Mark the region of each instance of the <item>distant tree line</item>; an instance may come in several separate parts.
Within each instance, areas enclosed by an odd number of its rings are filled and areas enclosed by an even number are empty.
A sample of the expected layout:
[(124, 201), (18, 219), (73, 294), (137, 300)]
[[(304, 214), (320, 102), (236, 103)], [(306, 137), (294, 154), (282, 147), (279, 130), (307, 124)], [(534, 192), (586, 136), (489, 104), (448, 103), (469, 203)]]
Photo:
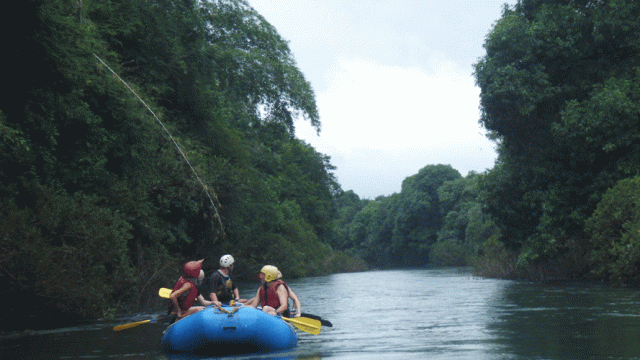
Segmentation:
[(335, 221), (335, 241), (331, 243), (332, 247), (362, 258), (371, 266), (379, 269), (414, 267), (424, 266), (428, 264), (443, 266), (464, 266), (473, 264), (485, 241), (496, 236), (499, 231), (489, 216), (483, 215), (479, 197), (479, 185), (480, 175), (473, 172), (464, 177), (449, 165), (429, 165), (403, 181), (401, 192), (386, 196), (379, 196), (375, 200), (361, 199), (351, 191), (344, 192), (337, 197), (338, 215)]

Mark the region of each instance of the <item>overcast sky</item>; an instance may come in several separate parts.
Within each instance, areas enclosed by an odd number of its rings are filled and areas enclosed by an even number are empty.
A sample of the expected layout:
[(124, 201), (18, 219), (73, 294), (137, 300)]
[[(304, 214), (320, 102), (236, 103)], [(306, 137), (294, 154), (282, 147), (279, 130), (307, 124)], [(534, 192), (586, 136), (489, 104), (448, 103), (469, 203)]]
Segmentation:
[(296, 122), (296, 135), (313, 146), (317, 151), (331, 156), (331, 163), (338, 168), (334, 172), (344, 191), (352, 190), (363, 199), (400, 192), (403, 180), (430, 164), (449, 164), (465, 176), (472, 170), (479, 172), (492, 168), (496, 157), (495, 144), (486, 139), (484, 130), (479, 124), (479, 91), (473, 77), (473, 65), (485, 54), (482, 46), (494, 23), (500, 18), (504, 3), (515, 4), (514, 0), (249, 0), (249, 4), (268, 21), (289, 44), (299, 68), (314, 88), (322, 125), (320, 136), (305, 122)]

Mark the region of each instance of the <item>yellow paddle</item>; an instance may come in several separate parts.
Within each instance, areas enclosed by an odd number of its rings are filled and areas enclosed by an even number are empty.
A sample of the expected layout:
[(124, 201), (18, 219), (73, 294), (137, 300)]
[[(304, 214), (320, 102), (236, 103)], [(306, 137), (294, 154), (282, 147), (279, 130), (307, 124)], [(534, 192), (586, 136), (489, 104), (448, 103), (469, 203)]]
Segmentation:
[(318, 320), (303, 317), (293, 318), (282, 317), (281, 319), (291, 323), (299, 329), (306, 332), (315, 335), (319, 335), (321, 328), (321, 322)]
[(165, 298), (169, 298), (171, 293), (172, 293), (172, 290), (167, 288), (160, 288), (158, 293), (160, 297)]
[(151, 322), (153, 320), (150, 319), (146, 320), (137, 322), (120, 325), (113, 328), (114, 331), (118, 331), (134, 327), (147, 323)]
[(114, 331), (118, 331), (127, 329), (138, 326), (144, 324), (152, 322), (171, 320), (176, 315), (162, 315), (155, 318), (145, 320), (132, 323), (125, 324), (117, 326), (113, 328)]
[[(156, 319), (147, 319), (149, 320), (145, 320), (137, 322), (120, 325), (113, 328), (114, 331), (119, 331), (127, 329), (158, 320)], [(161, 288), (159, 291), (159, 296), (163, 297), (164, 298), (169, 298), (170, 294), (171, 294), (172, 290), (167, 288)], [(166, 316), (161, 316), (162, 319), (166, 318)]]

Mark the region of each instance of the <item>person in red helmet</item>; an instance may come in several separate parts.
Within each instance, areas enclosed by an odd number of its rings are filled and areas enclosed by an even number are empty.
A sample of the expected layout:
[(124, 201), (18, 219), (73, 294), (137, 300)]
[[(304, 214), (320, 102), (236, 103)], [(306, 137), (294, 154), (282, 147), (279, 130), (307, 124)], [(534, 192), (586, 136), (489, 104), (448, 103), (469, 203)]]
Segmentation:
[(182, 318), (204, 309), (204, 306), (193, 306), (195, 301), (199, 294), (196, 282), (201, 273), (203, 259), (198, 261), (191, 261), (186, 263), (183, 267), (183, 274), (179, 279), (175, 285), (172, 292), (169, 297), (169, 313), (178, 315), (178, 318)]

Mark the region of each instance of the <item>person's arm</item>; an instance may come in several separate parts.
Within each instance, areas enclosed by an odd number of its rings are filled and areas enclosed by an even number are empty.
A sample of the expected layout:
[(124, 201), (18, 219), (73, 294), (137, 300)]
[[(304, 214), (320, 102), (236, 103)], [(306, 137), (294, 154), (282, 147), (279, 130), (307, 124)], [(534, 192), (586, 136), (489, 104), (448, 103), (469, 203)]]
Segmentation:
[(259, 290), (260, 292), (259, 288), (255, 296), (251, 299), (246, 302), (245, 305), (246, 306), (257, 308), (257, 307), (259, 303)]
[(212, 299), (211, 303), (215, 305), (217, 307), (221, 307), (221, 302), (219, 301), (218, 300), (217, 296), (215, 292), (211, 292), (210, 294), (210, 298)]
[(210, 283), (210, 293), (211, 303), (215, 305), (217, 307), (221, 307), (221, 303), (218, 299), (215, 291), (218, 289), (218, 277), (216, 272), (211, 278)]
[(289, 296), (293, 301), (294, 302), (294, 306), (297, 311), (294, 317), (300, 317), (301, 315), (301, 305), (299, 300), (296, 294), (290, 289), (292, 288), (288, 288)]
[(213, 304), (213, 301), (208, 301), (204, 298), (202, 294), (199, 294), (198, 299), (199, 303), (205, 306), (209, 306), (209, 305)]
[(285, 285), (279, 285), (276, 291), (278, 295), (280, 303), (280, 306), (276, 309), (276, 313), (280, 315), (282, 315), (283, 312), (287, 310), (288, 306), (288, 293)]
[(179, 289), (171, 293), (169, 298), (174, 306), (175, 309), (177, 309), (177, 314), (179, 318), (182, 317), (182, 311), (178, 303), (178, 302), (177, 298), (181, 296), (181, 294), (185, 292), (185, 291), (189, 291), (191, 284), (187, 282)]

